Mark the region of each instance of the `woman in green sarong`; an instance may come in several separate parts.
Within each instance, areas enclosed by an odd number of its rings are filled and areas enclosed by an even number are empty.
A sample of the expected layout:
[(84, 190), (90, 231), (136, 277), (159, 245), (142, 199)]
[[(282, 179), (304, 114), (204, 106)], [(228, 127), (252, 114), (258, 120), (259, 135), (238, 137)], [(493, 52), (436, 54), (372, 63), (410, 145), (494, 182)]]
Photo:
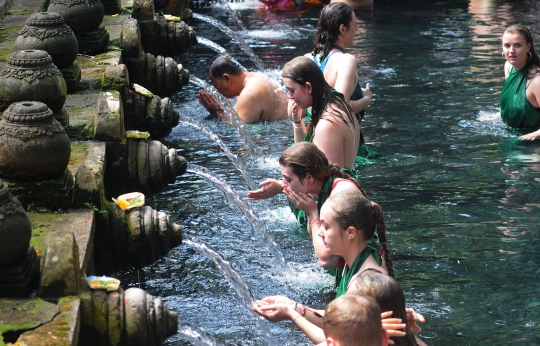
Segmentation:
[(501, 113), (502, 120), (510, 127), (515, 128), (522, 132), (528, 132), (520, 136), (519, 139), (531, 141), (540, 139), (540, 78), (536, 78), (540, 75), (540, 59), (534, 49), (532, 36), (529, 30), (525, 26), (519, 25), (512, 25), (506, 29), (502, 37), (503, 55), (507, 61), (505, 64), (505, 74), (506, 80), (500, 95)]
[[(282, 70), (283, 81), (288, 93), (289, 101), (289, 116), (293, 122), (295, 143), (306, 141), (313, 142), (326, 156), (330, 162), (342, 168), (353, 169), (360, 140), (360, 127), (354, 113), (348, 104), (332, 92), (332, 88), (328, 84), (319, 68), (311, 59), (301, 56), (294, 59), (285, 64)], [(307, 110), (310, 106), (312, 114), (311, 122), (306, 126), (302, 120), (307, 114)]]
[[(320, 237), (325, 253), (339, 255), (345, 259), (346, 265), (343, 271), (343, 276), (339, 284), (336, 297), (344, 295), (352, 280), (366, 270), (375, 270), (385, 274), (393, 272), (392, 261), (386, 239), (386, 229), (382, 211), (379, 205), (370, 201), (360, 191), (349, 190), (333, 193), (326, 201), (320, 211), (319, 219), (312, 226), (313, 237)], [(320, 326), (322, 311), (310, 309), (285, 297), (279, 296), (262, 298), (256, 311), (273, 322), (288, 318), (301, 328), (312, 341), (322, 343), (320, 330), (311, 326)], [(384, 266), (377, 250), (369, 244), (375, 233), (378, 233), (384, 259)], [(297, 319), (300, 315), (304, 319)]]

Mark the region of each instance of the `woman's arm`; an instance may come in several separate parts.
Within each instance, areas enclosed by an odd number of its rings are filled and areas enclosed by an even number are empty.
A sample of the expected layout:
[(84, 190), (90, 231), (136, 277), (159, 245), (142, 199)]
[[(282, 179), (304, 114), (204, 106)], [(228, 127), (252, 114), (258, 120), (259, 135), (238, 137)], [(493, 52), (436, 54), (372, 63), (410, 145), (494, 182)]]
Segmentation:
[(250, 191), (247, 193), (247, 197), (255, 199), (255, 200), (266, 199), (270, 198), (282, 192), (282, 182), (275, 179), (268, 179), (260, 183), (261, 189)]
[(369, 84), (367, 84), (365, 89), (362, 89), (362, 98), (358, 100), (350, 100), (350, 98), (358, 84), (357, 65), (357, 60), (352, 54), (342, 54), (337, 61), (333, 62), (333, 66), (336, 62), (338, 66), (334, 89), (343, 94), (346, 102), (350, 105), (354, 112), (357, 113), (366, 108), (371, 103), (372, 95)]
[(309, 308), (299, 303), (297, 303), (283, 296), (273, 296), (271, 297), (267, 297), (257, 302), (259, 307), (253, 307), (253, 311), (258, 313), (272, 322), (277, 322), (289, 319), (295, 323), (306, 335), (312, 342), (317, 343), (323, 342), (325, 340), (323, 332), (321, 328), (324, 311), (320, 311)]
[[(540, 72), (539, 75), (534, 76), (530, 81), (528, 86), (526, 89), (526, 96), (527, 100), (531, 103), (533, 107), (537, 108), (540, 107)], [(540, 130), (539, 130), (520, 136), (519, 139), (520, 140), (532, 141), (540, 139)]]
[(370, 105), (372, 98), (372, 93), (370, 89), (370, 85), (368, 82), (365, 89), (362, 89), (362, 93), (363, 97), (357, 100), (350, 100), (349, 103), (355, 114), (365, 109)]
[(350, 101), (350, 97), (356, 87), (358, 81), (357, 68), (357, 60), (353, 55), (349, 54), (342, 54), (333, 59), (331, 61), (332, 67), (339, 67), (334, 70), (337, 73), (334, 85), (334, 89), (339, 92), (342, 93), (347, 103)]

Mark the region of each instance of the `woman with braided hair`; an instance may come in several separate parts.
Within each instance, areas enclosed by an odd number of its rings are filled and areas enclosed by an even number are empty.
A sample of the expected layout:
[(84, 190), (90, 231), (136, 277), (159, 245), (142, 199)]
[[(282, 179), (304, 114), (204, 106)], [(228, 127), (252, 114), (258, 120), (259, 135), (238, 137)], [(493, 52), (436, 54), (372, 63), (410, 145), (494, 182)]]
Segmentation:
[[(312, 225), (312, 232), (316, 232), (321, 239), (326, 253), (341, 256), (345, 261), (342, 276), (338, 286), (337, 296), (345, 294), (351, 281), (366, 269), (376, 269), (393, 277), (393, 266), (389, 248), (387, 244), (386, 228), (382, 210), (378, 204), (371, 201), (358, 191), (349, 190), (340, 192), (330, 196), (320, 210), (319, 220)], [(385, 267), (381, 267), (382, 261), (378, 249), (369, 242), (377, 232)], [(317, 217), (313, 213), (310, 217)]]
[[(353, 189), (332, 193), (323, 205), (319, 213), (313, 210), (309, 213), (310, 217), (316, 217), (311, 226), (315, 246), (317, 237), (322, 245), (321, 251), (316, 255), (340, 255), (345, 261), (342, 276), (339, 282), (336, 297), (345, 294), (351, 282), (363, 272), (373, 270), (383, 274), (393, 274), (392, 259), (387, 245), (386, 230), (382, 211), (379, 205), (370, 201), (358, 190)], [(257, 301), (258, 305), (252, 309), (272, 322), (290, 319), (315, 343), (324, 342), (324, 336), (321, 331), (323, 311), (312, 309), (282, 296), (270, 296)], [(383, 320), (384, 328), (388, 330), (391, 336), (400, 337), (407, 335), (402, 330), (405, 326), (406, 319), (397, 319)], [(385, 263), (384, 267), (377, 249), (372, 246), (370, 241), (376, 232), (379, 236)], [(385, 319), (392, 316), (392, 311), (385, 310), (381, 317)]]

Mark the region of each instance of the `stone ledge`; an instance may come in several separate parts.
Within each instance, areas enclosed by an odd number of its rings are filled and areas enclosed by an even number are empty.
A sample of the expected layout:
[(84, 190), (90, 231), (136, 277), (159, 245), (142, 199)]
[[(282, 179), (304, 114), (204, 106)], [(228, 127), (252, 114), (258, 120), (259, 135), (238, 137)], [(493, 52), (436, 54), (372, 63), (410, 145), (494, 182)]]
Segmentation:
[(93, 249), (93, 240), (95, 228), (94, 221), (94, 209), (74, 209), (64, 213), (39, 213), (29, 212), (27, 214), (32, 224), (32, 243), (40, 253), (44, 252), (47, 236), (51, 233), (66, 231), (73, 233), (79, 249), (79, 261), (81, 273), (85, 273), (89, 267), (92, 268), (91, 262)]

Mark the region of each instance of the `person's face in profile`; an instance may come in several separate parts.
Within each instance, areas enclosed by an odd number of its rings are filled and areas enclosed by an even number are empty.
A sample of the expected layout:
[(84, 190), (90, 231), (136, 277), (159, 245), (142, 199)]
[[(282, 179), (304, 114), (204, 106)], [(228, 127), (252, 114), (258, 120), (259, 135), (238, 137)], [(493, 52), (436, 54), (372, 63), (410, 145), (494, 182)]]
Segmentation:
[(226, 73), (222, 75), (224, 76), (218, 77), (213, 77), (212, 73), (210, 69), (209, 74), (210, 78), (213, 85), (217, 90), (219, 92), (224, 96), (227, 98), (233, 98), (237, 96), (239, 95), (233, 95), (231, 91), (231, 86), (232, 80), (229, 74)]

